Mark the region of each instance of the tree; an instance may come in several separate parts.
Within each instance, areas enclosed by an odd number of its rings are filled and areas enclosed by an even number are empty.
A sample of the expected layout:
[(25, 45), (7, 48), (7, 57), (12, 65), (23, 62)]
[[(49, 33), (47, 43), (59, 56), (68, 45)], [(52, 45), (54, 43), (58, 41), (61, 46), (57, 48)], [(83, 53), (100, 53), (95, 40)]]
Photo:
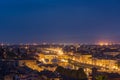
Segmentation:
[(106, 76), (100, 75), (99, 75), (95, 77), (96, 79), (97, 80), (108, 80)]
[(57, 72), (68, 77), (69, 77), (79, 80), (87, 80), (87, 76), (83, 69), (81, 68), (78, 70), (65, 69), (65, 68), (58, 66), (58, 68), (56, 70)]
[(84, 68), (79, 68), (79, 70), (77, 72), (77, 77), (79, 80), (83, 80), (87, 79), (87, 76), (83, 69)]

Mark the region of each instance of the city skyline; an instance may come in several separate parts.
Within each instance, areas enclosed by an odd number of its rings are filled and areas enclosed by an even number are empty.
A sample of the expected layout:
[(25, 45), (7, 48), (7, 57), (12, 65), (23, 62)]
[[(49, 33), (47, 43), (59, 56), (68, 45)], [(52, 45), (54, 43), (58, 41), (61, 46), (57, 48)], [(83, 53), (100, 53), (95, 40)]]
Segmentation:
[(0, 3), (0, 30), (0, 42), (17, 43), (31, 43), (35, 42), (37, 43), (44, 42), (53, 43), (51, 42), (72, 43), (81, 43), (79, 42), (88, 43), (94, 43), (100, 40), (100, 41), (104, 41), (119, 42), (120, 32), (119, 33), (120, 27), (120, 22), (119, 24), (120, 18), (120, 1), (118, 0), (96, 0), (98, 1), (91, 0), (93, 1), (85, 0), (87, 1), (81, 0), (54, 0), (28, 0), (22, 1), (24, 0), (19, 1), (13, 0), (1, 0)]

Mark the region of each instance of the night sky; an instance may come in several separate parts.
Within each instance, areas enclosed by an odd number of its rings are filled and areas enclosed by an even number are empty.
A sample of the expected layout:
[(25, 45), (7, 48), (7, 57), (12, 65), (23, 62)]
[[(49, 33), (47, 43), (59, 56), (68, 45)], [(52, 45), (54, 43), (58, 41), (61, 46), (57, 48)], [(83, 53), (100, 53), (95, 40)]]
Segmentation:
[(17, 43), (28, 43), (37, 42), (35, 43), (44, 42), (68, 42), (66, 43), (73, 42), (73, 43), (80, 42), (86, 43), (91, 42), (95, 42), (99, 40), (101, 40), (120, 41), (120, 0), (0, 0), (0, 42)]

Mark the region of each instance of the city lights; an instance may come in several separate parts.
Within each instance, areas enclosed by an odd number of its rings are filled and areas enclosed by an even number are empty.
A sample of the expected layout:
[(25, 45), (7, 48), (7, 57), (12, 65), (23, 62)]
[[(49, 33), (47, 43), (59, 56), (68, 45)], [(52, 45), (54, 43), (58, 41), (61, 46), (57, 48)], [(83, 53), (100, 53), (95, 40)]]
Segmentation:
[(100, 42), (98, 44), (101, 46), (105, 46), (103, 45), (107, 46), (110, 44), (107, 42)]
[[(92, 74), (92, 68), (94, 67), (99, 70), (97, 71), (100, 73), (106, 72), (107, 73), (115, 73), (120, 74), (120, 66), (119, 58), (115, 57), (120, 55), (119, 51), (119, 47), (118, 46), (110, 45), (106, 42), (100, 42), (99, 45), (86, 45), (78, 47), (76, 45), (72, 45), (72, 47), (71, 49), (71, 45), (66, 45), (67, 47), (59, 45), (54, 44), (44, 45), (43, 44), (39, 46), (33, 45), (32, 46), (28, 45), (20, 45), (19, 49), (17, 48), (12, 47), (5, 49), (4, 47), (4, 50), (12, 51), (16, 53), (12, 55), (13, 57), (13, 61), (15, 61), (14, 59), (18, 58), (18, 65), (21, 67), (25, 66), (35, 71), (41, 72), (45, 70), (51, 71), (53, 73), (55, 72), (58, 66), (60, 66), (66, 69), (73, 70), (78, 70), (82, 67), (89, 78), (90, 75), (88, 74)], [(4, 52), (3, 57), (5, 58), (9, 58), (9, 54), (5, 54)], [(15, 56), (15, 54), (19, 55), (17, 56)], [(18, 51), (18, 53), (15, 52)], [(113, 58), (110, 57), (113, 56)], [(106, 52), (105, 50), (106, 48)], [(10, 57), (11, 58), (11, 54)], [(96, 56), (93, 56), (94, 55)]]

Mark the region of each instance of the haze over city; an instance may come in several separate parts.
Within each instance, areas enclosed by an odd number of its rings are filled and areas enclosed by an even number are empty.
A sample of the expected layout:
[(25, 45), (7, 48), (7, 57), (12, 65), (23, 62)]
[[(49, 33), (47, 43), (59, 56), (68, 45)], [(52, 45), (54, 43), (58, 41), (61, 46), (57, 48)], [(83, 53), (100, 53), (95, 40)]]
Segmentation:
[(119, 36), (120, 38), (120, 21), (120, 1), (118, 0), (0, 0), (0, 42), (17, 43), (28, 43), (37, 42), (35, 43), (44, 42), (73, 42), (77, 43), (81, 42), (86, 43), (90, 42), (93, 43), (100, 40), (104, 40), (109, 41), (118, 42), (120, 41)]

